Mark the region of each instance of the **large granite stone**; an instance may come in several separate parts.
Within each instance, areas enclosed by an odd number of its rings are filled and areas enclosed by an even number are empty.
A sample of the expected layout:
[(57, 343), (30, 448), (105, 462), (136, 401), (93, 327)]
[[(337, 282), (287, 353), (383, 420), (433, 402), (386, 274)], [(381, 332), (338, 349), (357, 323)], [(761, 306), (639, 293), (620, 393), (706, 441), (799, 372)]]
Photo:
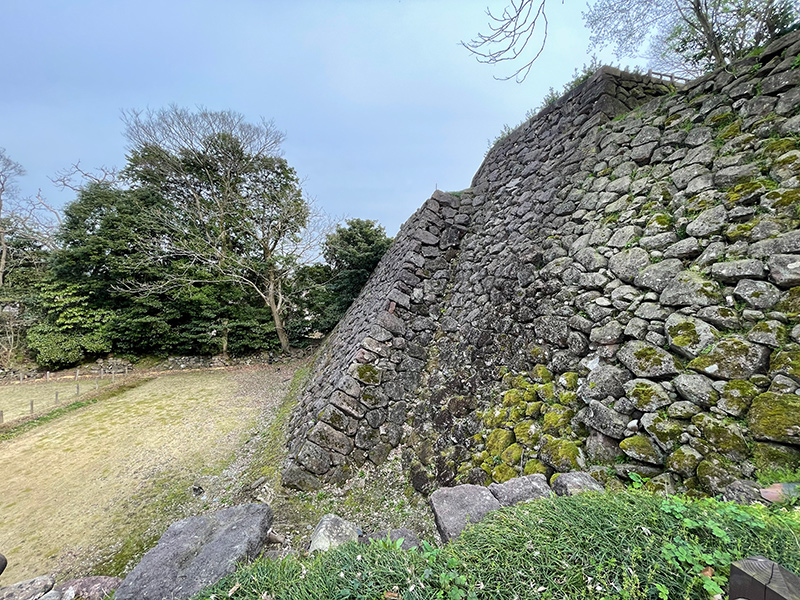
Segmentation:
[(272, 509), (267, 504), (247, 504), (178, 521), (172, 524), (160, 539), (156, 547), (147, 552), (139, 563), (127, 576), (116, 592), (115, 600), (181, 600), (189, 597), (234, 571), (239, 563), (255, 558), (267, 542), (273, 519)]
[(12, 585), (0, 588), (0, 600), (36, 600), (41, 597), (52, 589), (54, 584), (54, 577), (47, 575), (16, 583)]
[(569, 472), (560, 474), (554, 479), (552, 487), (553, 491), (559, 496), (570, 496), (586, 492), (604, 492), (605, 488), (589, 474), (585, 472)]
[(489, 490), (495, 497), (502, 506), (510, 506), (518, 503), (540, 498), (551, 496), (552, 492), (544, 475), (540, 473), (514, 478), (504, 483), (493, 483), (489, 486)]
[(443, 541), (449, 541), (459, 536), (462, 531), (469, 525), (479, 522), (491, 511), (500, 508), (501, 504), (486, 487), (467, 484), (449, 488), (440, 488), (429, 497), (436, 524)]

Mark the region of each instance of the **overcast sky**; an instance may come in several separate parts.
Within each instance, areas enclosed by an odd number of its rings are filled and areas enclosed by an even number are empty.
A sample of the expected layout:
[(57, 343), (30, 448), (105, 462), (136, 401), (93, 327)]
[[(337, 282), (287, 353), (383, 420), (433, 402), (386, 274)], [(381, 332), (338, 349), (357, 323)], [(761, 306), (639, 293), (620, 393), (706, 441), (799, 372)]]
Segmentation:
[(216, 0), (136, 0), (0, 0), (0, 55), (4, 56), (0, 93), (0, 146), (28, 171), (19, 184), (24, 194), (35, 194), (38, 188), (57, 205), (72, 200), (74, 193), (58, 191), (48, 178), (78, 160), (84, 168), (125, 165), (120, 109), (160, 108), (169, 104), (240, 112), (253, 121), (266, 116), (287, 134), (283, 154), (305, 182), (305, 191), (331, 214), (379, 220), (391, 235), (437, 187), (455, 191), (468, 187), (489, 145), (505, 124), (516, 125), (528, 109), (538, 106), (550, 86), (560, 89), (577, 68), (588, 62), (588, 35), (579, 16), (582, 5), (573, 0), (549, 5), (550, 33), (546, 49), (524, 84), (493, 79), (510, 71), (480, 64), (458, 43), (486, 30), (486, 6), (501, 11), (507, 0)]

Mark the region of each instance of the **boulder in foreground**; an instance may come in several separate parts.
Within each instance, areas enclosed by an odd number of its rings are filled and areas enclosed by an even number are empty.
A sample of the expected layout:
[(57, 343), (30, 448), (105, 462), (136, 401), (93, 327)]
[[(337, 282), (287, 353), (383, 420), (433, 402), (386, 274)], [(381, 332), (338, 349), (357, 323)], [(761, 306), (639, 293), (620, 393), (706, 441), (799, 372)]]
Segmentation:
[(115, 600), (181, 600), (189, 597), (234, 571), (238, 563), (255, 558), (267, 542), (273, 519), (272, 509), (267, 504), (247, 504), (179, 521), (172, 524), (158, 542), (157, 546), (146, 553), (141, 561), (125, 579), (116, 592)]

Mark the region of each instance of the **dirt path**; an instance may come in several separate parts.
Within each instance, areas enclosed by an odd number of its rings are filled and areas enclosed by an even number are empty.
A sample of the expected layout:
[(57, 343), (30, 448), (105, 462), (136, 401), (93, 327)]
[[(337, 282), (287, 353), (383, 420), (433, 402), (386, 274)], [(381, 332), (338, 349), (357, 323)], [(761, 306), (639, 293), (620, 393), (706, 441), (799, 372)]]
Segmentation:
[(0, 550), (9, 560), (9, 566), (0, 578), (0, 586), (45, 573), (56, 573), (60, 578), (89, 572), (119, 573), (129, 568), (175, 518), (225, 506), (237, 492), (248, 443), (269, 420), (285, 394), (298, 362), (247, 370), (185, 373), (155, 378), (101, 402), (70, 413), (0, 444)]

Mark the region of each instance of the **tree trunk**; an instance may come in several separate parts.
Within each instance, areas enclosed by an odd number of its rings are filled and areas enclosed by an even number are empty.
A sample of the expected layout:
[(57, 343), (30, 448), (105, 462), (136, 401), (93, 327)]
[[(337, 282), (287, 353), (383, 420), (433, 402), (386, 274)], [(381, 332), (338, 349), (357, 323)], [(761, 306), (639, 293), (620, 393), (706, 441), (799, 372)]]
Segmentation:
[(706, 40), (709, 49), (714, 58), (715, 64), (715, 68), (719, 68), (726, 65), (726, 60), (723, 54), (718, 37), (709, 20), (709, 16), (705, 11), (699, 0), (693, 0), (692, 5), (692, 9), (699, 23), (702, 33)]
[(282, 318), (280, 315), (278, 304), (276, 300), (276, 290), (274, 273), (270, 272), (268, 294), (268, 305), (271, 311), (283, 353), (288, 351), (290, 347), (288, 335), (284, 326)]
[(8, 248), (6, 240), (6, 233), (5, 229), (0, 230), (0, 287), (4, 286), (4, 275), (7, 262), (7, 258)]

